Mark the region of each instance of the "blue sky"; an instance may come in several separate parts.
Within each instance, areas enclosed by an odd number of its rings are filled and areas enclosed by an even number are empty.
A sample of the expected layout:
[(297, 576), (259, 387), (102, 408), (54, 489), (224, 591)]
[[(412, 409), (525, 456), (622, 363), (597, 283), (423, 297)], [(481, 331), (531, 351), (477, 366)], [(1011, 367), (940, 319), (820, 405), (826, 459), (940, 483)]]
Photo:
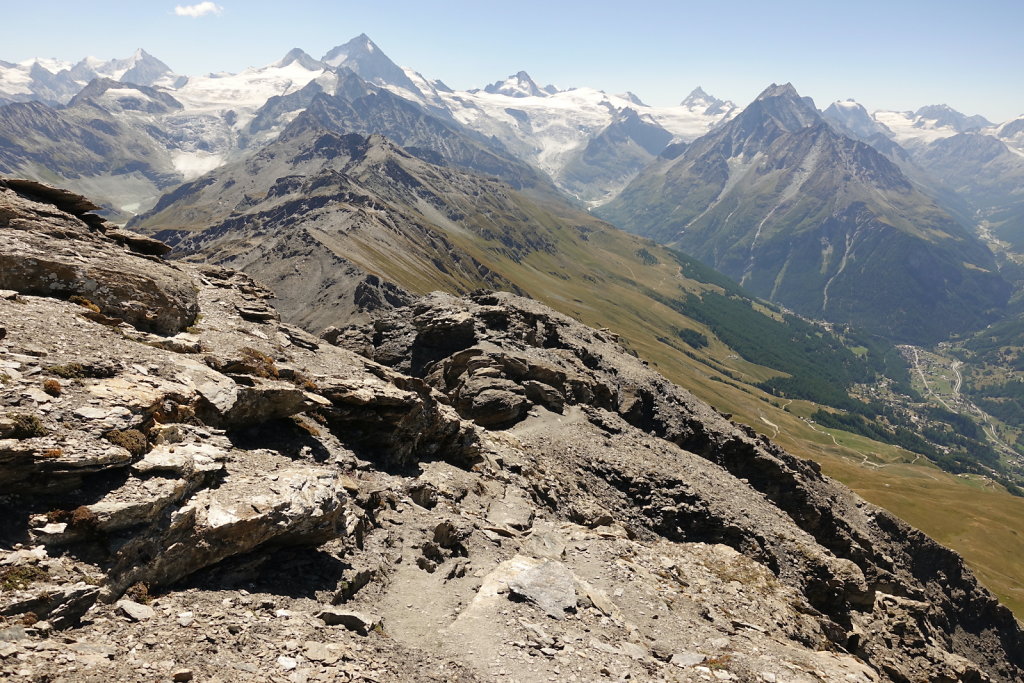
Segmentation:
[(946, 103), (962, 111), (1000, 121), (1024, 114), (1024, 0), (926, 1), (911, 0), (824, 2), (731, 0), (727, 2), (563, 0), (504, 2), (457, 0), (448, 2), (272, 0), (216, 0), (222, 11), (196, 17), (175, 15), (175, 6), (196, 5), (198, 1), (55, 0), (44, 4), (5, 3), (0, 31), (0, 60), (17, 61), (34, 56), (76, 59), (89, 54), (104, 58), (125, 56), (141, 46), (184, 74), (237, 70), (274, 61), (296, 46), (315, 56), (365, 31), (394, 61), (457, 88), (478, 87), (524, 68), (542, 85), (550, 82), (560, 86), (588, 85), (614, 92), (632, 90), (650, 104), (675, 104), (698, 84), (713, 94), (745, 104), (769, 83), (790, 81), (822, 108), (835, 99), (853, 97), (871, 109), (915, 109), (925, 104)]

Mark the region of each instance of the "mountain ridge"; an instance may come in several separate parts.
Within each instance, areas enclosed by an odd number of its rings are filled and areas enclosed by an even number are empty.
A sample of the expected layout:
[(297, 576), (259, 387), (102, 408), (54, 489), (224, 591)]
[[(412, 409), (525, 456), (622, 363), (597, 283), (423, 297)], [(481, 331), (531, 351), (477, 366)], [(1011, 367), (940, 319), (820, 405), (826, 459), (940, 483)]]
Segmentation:
[[(599, 213), (625, 228), (684, 248), (750, 287), (756, 294), (780, 301), (804, 313), (855, 325), (897, 338), (935, 341), (953, 330), (980, 324), (1009, 296), (1008, 286), (997, 277), (993, 256), (947, 213), (916, 190), (900, 169), (870, 146), (835, 133), (808, 98), (800, 98), (791, 85), (771, 85), (736, 118), (689, 145), (679, 157), (656, 162)], [(910, 278), (896, 286), (890, 281), (902, 271), (897, 264), (873, 262), (868, 253), (885, 253), (884, 239), (893, 239), (899, 254), (915, 254), (920, 266)], [(975, 314), (969, 324), (960, 320), (960, 295)], [(868, 292), (885, 293), (860, 306)], [(910, 310), (923, 305), (933, 309), (917, 315)], [(864, 252), (858, 261), (856, 255), (862, 240)], [(960, 261), (974, 263), (970, 268), (959, 266)], [(892, 299), (910, 296), (903, 304)]]

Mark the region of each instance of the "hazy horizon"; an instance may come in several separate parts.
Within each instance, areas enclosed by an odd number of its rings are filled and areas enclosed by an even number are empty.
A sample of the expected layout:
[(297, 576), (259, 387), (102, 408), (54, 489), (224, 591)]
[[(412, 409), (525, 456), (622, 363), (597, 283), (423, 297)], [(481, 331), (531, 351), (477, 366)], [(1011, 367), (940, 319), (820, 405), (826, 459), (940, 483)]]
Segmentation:
[(49, 3), (47, 19), (28, 6), (6, 7), (0, 60), (17, 62), (37, 56), (75, 61), (89, 55), (105, 59), (127, 57), (139, 46), (185, 76), (242, 69), (272, 63), (296, 46), (316, 57), (364, 32), (395, 62), (461, 90), (483, 86), (524, 69), (542, 86), (591, 87), (614, 93), (632, 91), (649, 105), (675, 105), (698, 85), (717, 97), (745, 105), (770, 83), (792, 82), (801, 94), (811, 96), (821, 109), (834, 100), (852, 98), (872, 110), (914, 110), (929, 104), (946, 104), (968, 115), (980, 114), (997, 123), (1024, 115), (1024, 77), (1020, 72), (1024, 48), (1016, 29), (1024, 22), (1024, 3), (982, 1), (964, 12), (962, 3), (906, 1), (897, 6), (870, 0), (851, 9), (801, 0), (769, 4), (740, 0), (726, 10), (690, 2), (641, 2), (624, 11), (621, 5), (605, 2), (542, 3), (529, 0), (511, 6), (462, 0), (435, 7), (409, 1), (365, 4), (308, 0), (200, 3), (153, 2), (141, 4), (115, 0), (102, 0), (85, 5), (63, 1)]

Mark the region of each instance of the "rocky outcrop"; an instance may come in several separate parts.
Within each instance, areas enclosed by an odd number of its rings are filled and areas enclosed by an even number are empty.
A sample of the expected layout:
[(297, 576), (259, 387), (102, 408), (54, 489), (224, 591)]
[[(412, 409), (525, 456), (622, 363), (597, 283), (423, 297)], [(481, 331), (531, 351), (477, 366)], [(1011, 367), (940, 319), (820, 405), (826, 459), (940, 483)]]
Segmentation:
[(107, 236), (103, 220), (87, 212), (96, 208), (86, 200), (33, 183), (0, 180), (0, 238), (5, 246), (0, 256), (0, 289), (10, 289), (21, 293), (64, 298), (79, 297), (83, 304), (91, 306), (98, 320), (124, 320), (139, 329), (165, 334), (178, 333), (193, 323), (198, 311), (193, 283), (177, 267), (155, 260), (138, 258), (133, 249), (149, 255), (158, 250), (151, 239), (130, 237), (116, 230)]
[(563, 478), (547, 486), (532, 484), (549, 508), (584, 524), (601, 517), (576, 510), (564, 484), (574, 471), (589, 482), (584, 488), (597, 500), (581, 501), (584, 509), (614, 510), (613, 518), (630, 520), (638, 534), (648, 533), (675, 541), (725, 543), (771, 569), (783, 582), (801, 591), (810, 606), (828, 616), (826, 631), (835, 646), (856, 652), (866, 659), (892, 660), (887, 676), (915, 678), (918, 665), (881, 655), (893, 640), (868, 625), (896, 599), (925, 600), (931, 612), (919, 614), (902, 642), (939, 643), (914, 652), (939, 667), (947, 651), (977, 662), (977, 671), (1010, 673), (1024, 663), (1000, 654), (998, 642), (1021, 637), (1012, 615), (981, 588), (957, 556), (822, 475), (815, 464), (794, 458), (747, 428), (731, 422), (627, 353), (610, 333), (593, 330), (529, 300), (502, 293), (479, 293), (466, 300), (435, 293), (410, 307), (379, 313), (373, 325), (362, 328), (374, 359), (412, 373), (447, 395), (454, 409), (483, 426), (530, 434), (529, 451), (550, 452), (555, 443)]
[[(370, 323), (332, 331), (321, 340), (279, 321), (265, 288), (239, 272), (188, 264), (174, 271), (194, 294), (197, 314), (190, 330), (163, 336), (140, 324), (97, 319), (94, 311), (53, 291), (0, 293), (0, 651), (0, 677), (29, 680), (205, 680), (228, 672), (242, 680), (525, 680), (949, 681), (1018, 680), (1023, 673), (1021, 629), (953, 554), (671, 384), (622, 347), (610, 332), (590, 329), (527, 299), (482, 291), (464, 299), (439, 294), (377, 308)], [(88, 229), (56, 239), (93, 248), (134, 268), (165, 267), (147, 246), (139, 251)], [(29, 208), (46, 231), (77, 220), (55, 202), (29, 200), (9, 189), (1, 196), (22, 216), (19, 230), (33, 237)], [(0, 257), (21, 247), (0, 241)], [(57, 248), (52, 258), (75, 259)]]

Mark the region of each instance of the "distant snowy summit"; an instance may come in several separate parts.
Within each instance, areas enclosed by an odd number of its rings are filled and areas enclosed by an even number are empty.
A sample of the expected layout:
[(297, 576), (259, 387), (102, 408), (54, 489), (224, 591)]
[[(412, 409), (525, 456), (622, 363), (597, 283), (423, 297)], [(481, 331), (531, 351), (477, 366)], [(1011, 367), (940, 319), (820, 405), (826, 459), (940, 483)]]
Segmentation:
[(53, 59), (33, 58), (18, 63), (0, 62), (0, 101), (40, 101), (65, 105), (94, 79), (101, 78), (144, 86), (157, 86), (174, 89), (184, 84), (187, 79), (175, 73), (164, 63), (140, 48), (129, 57), (105, 61), (94, 57), (87, 57), (76, 63)]
[(998, 138), (1011, 147), (1024, 150), (1024, 116), (998, 125), (991, 122), (981, 115), (967, 115), (945, 104), (923, 106), (915, 111), (893, 111), (881, 110), (870, 113), (859, 103), (851, 98), (834, 102), (822, 112), (826, 119), (840, 126), (843, 131), (863, 140), (869, 140), (881, 135), (910, 150), (926, 147), (937, 141), (964, 134), (976, 134)]
[[(520, 71), (504, 79), (485, 86), (483, 91), (490, 94), (500, 94), (515, 97), (543, 97), (556, 94), (560, 91), (554, 86), (550, 84), (541, 89), (525, 71)], [(474, 94), (480, 90), (471, 90)]]
[(726, 116), (734, 112), (738, 108), (732, 101), (722, 100), (707, 93), (702, 87), (698, 86), (679, 105), (692, 111), (700, 111), (704, 114), (710, 116)]

